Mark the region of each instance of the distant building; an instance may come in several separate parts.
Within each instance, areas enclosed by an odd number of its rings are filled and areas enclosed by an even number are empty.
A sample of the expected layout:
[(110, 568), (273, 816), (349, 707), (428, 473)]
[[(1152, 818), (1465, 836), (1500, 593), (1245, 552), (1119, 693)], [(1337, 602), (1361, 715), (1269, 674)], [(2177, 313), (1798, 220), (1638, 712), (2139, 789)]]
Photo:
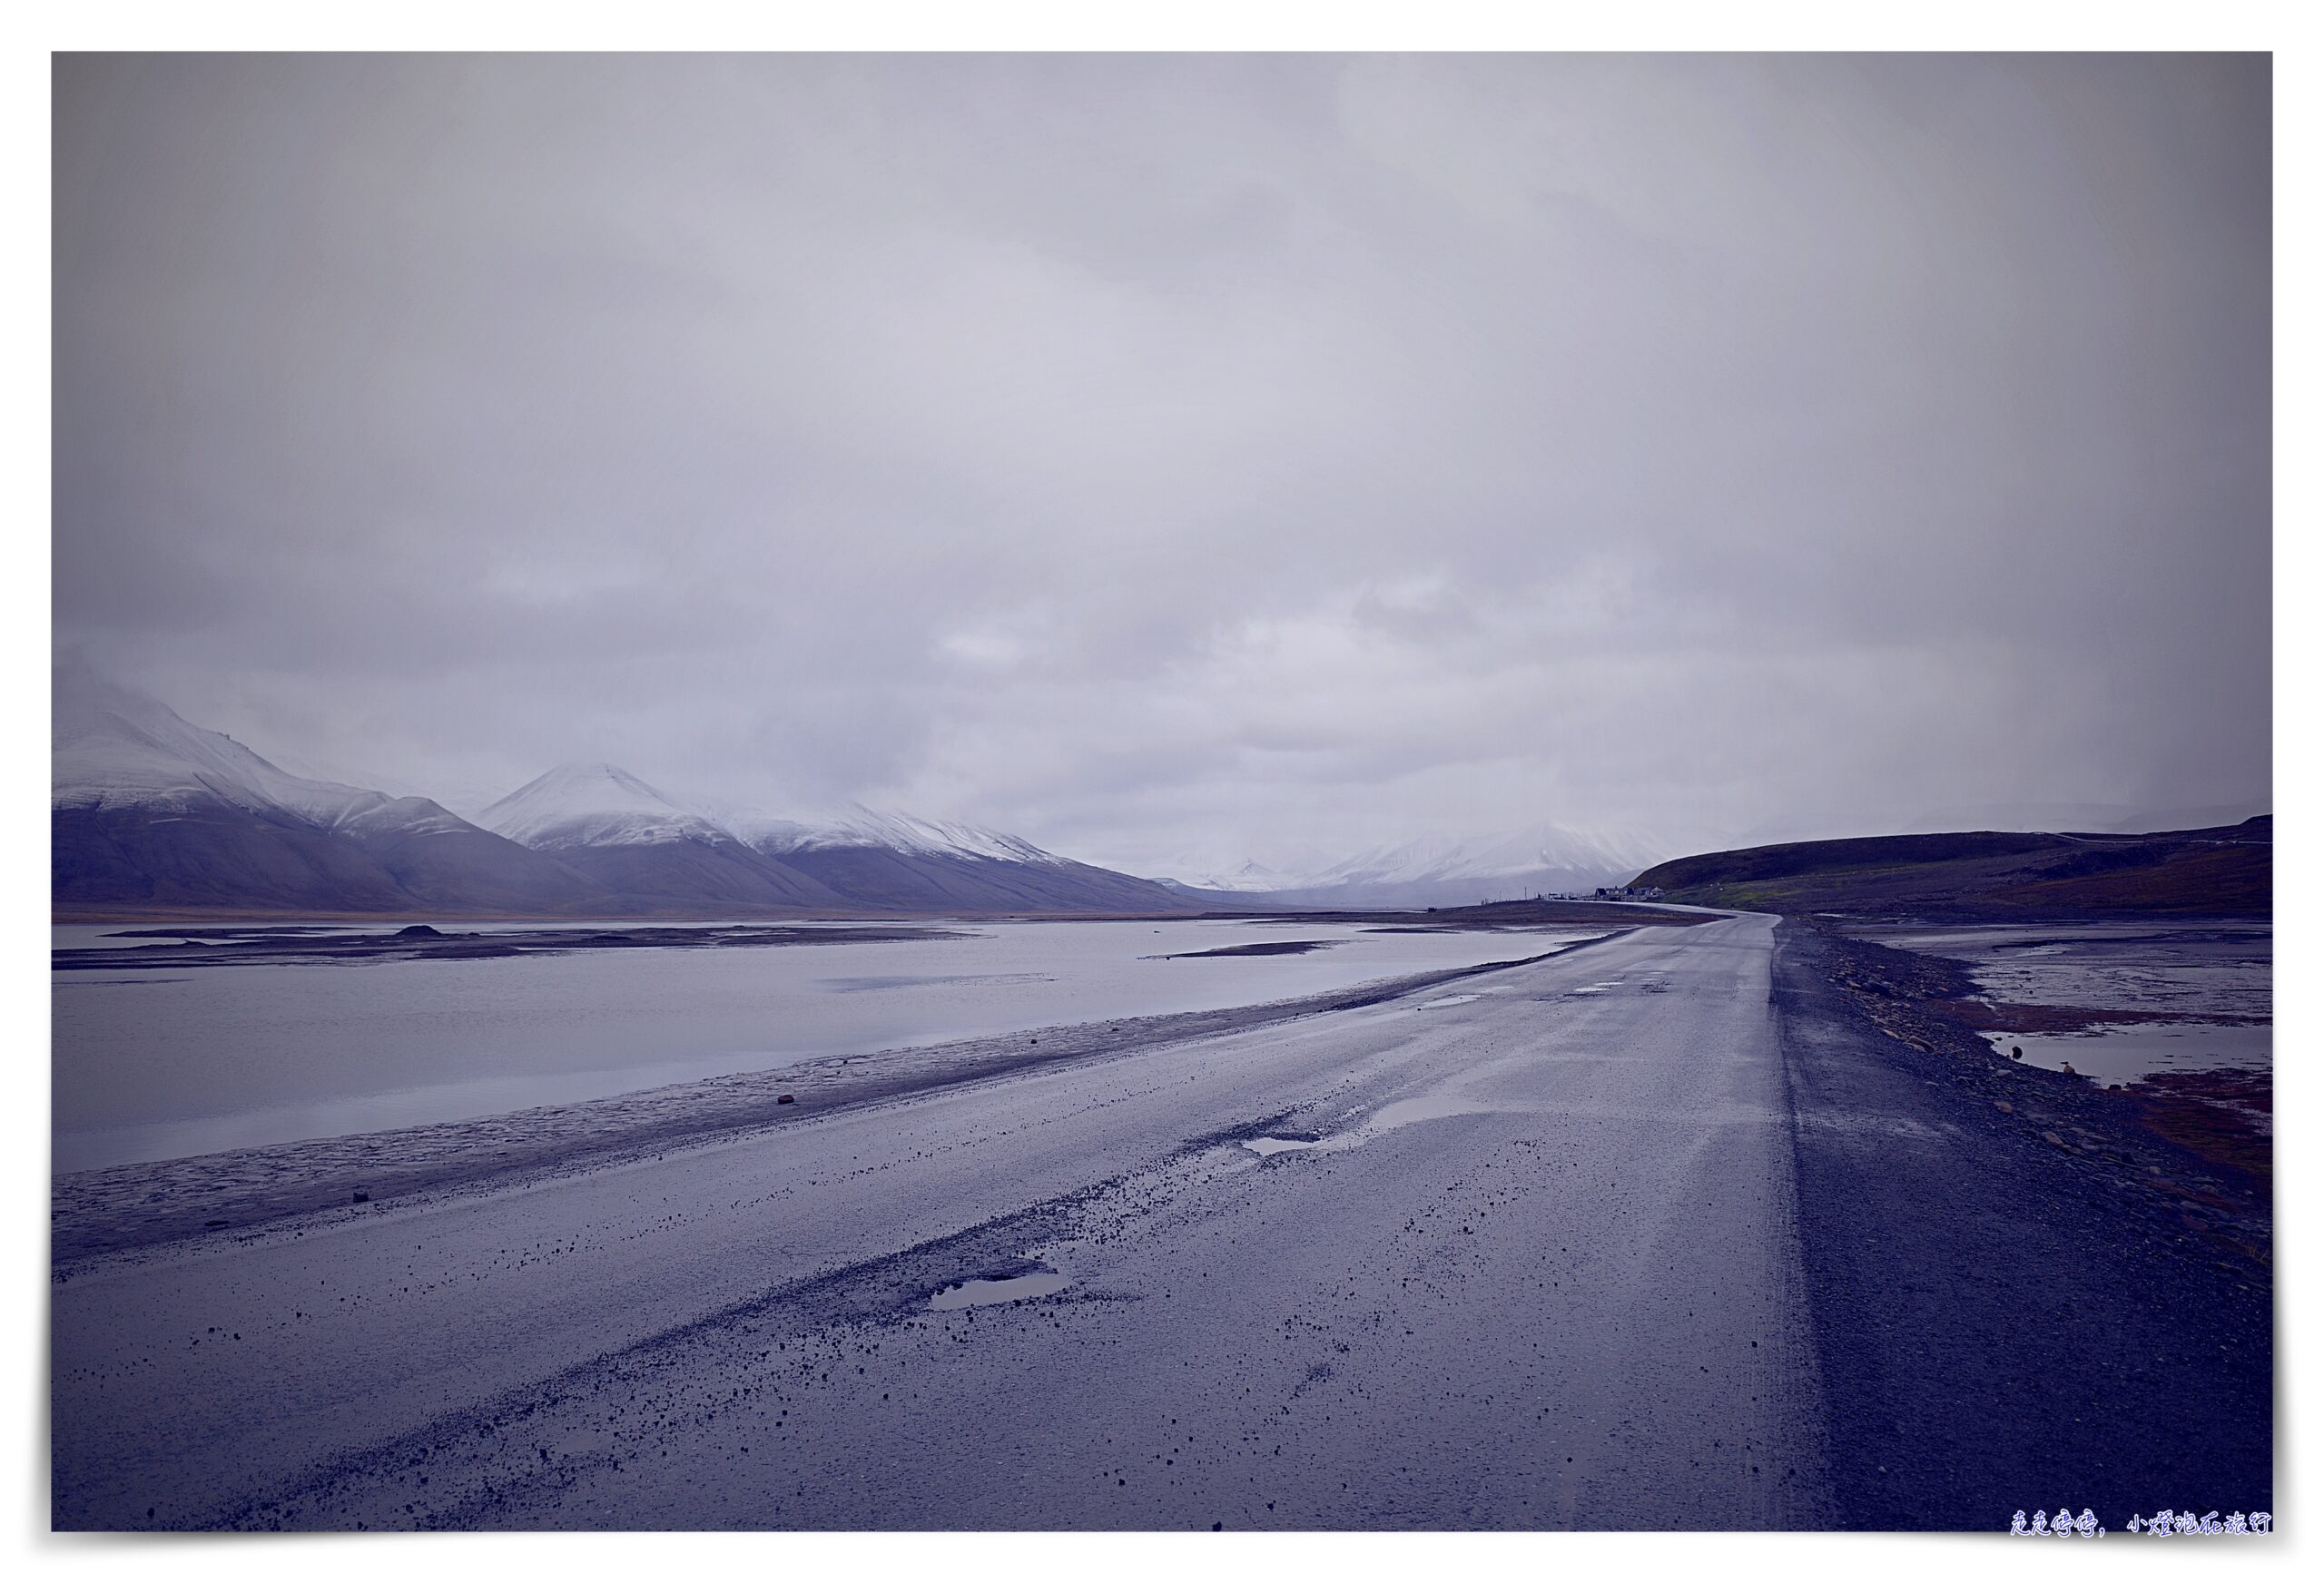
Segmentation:
[(1607, 901), (1642, 901), (1660, 899), (1665, 893), (1659, 886), (1639, 887), (1601, 887), (1595, 891), (1595, 900)]

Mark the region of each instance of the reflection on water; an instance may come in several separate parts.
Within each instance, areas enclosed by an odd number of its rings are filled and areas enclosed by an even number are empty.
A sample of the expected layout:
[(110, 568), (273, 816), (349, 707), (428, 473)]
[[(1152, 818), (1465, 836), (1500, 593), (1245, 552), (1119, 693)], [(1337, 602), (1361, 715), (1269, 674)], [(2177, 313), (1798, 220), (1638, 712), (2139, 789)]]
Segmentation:
[(1986, 1036), (1998, 1055), (2009, 1056), (2013, 1047), (2020, 1048), (2027, 1064), (2073, 1072), (2105, 1084), (2124, 1083), (2152, 1073), (2237, 1067), (2264, 1069), (2271, 1065), (2272, 1028), (2263, 1026), (2132, 1023), (2102, 1024), (2087, 1031), (2061, 1034), (1994, 1034)]
[(1050, 976), (1039, 974), (985, 974), (981, 975), (898, 974), (821, 978), (815, 981), (817, 987), (842, 994), (972, 983), (1036, 983), (1055, 981)]
[(1316, 1147), (1316, 1140), (1263, 1136), (1244, 1140), (1243, 1147), (1264, 1158), (1281, 1153), (1308, 1150)]
[[(987, 1037), (1052, 1026), (1222, 1008), (1324, 992), (1394, 976), (1538, 954), (1589, 932), (1375, 935), (1354, 925), (1089, 921), (964, 924), (967, 938), (704, 950), (629, 950), (470, 960), (320, 962), (53, 975), (54, 1168), (60, 1171), (499, 1113), (793, 1064), (803, 1058)], [(1262, 940), (1283, 933), (1334, 939), (1334, 949), (1303, 954), (1151, 960), (1155, 955)], [(74, 926), (51, 931), (58, 949), (97, 944), (111, 929)]]
[(1070, 1285), (1070, 1278), (1054, 1271), (1043, 1270), (1011, 1278), (968, 1281), (944, 1289), (931, 1299), (930, 1307), (932, 1311), (950, 1311), (1049, 1295)]
[[(2116, 1085), (2154, 1073), (2235, 1067), (2264, 1070), (2271, 1066), (2272, 1029), (2266, 1022), (2221, 1022), (2212, 1018), (2268, 1018), (2272, 1006), (2272, 929), (2267, 923), (2236, 923), (2179, 928), (2149, 924), (1868, 928), (1856, 931), (1881, 944), (1955, 959), (1966, 966), (1985, 998), (1997, 1005), (2081, 1008), (2100, 1013), (2086, 1029), (1987, 1035), (1997, 1053), (2007, 1057), (2015, 1047), (2027, 1063)], [(2107, 1021), (2104, 1011), (2168, 1014), (2173, 1020)]]

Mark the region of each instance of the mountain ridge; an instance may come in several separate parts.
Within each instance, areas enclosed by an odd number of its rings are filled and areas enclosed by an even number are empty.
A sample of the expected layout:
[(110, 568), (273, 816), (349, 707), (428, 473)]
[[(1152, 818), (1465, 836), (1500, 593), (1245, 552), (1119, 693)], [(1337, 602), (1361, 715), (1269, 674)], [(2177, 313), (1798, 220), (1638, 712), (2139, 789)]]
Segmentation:
[(52, 907), (61, 915), (285, 913), (303, 915), (696, 916), (915, 911), (1186, 912), (1192, 904), (1161, 885), (1052, 854), (1020, 838), (980, 826), (852, 806), (828, 817), (801, 821), (750, 812), (720, 818), (674, 799), (626, 771), (605, 762), (563, 763), (492, 802), (471, 822), (435, 801), (293, 775), (231, 737), (188, 723), (159, 700), (106, 680), (84, 664), (62, 662), (52, 674)]
[(293, 776), (230, 737), (192, 725), (159, 701), (105, 681), (85, 667), (64, 666), (54, 677), (52, 730), (52, 904), (65, 909), (229, 907), (397, 912), (581, 907), (596, 887), (566, 866), (482, 830), (434, 802)]
[(1248, 903), (1307, 907), (1391, 907), (1465, 905), (1569, 891), (1585, 891), (1621, 882), (1668, 848), (1634, 831), (1588, 832), (1552, 823), (1538, 823), (1515, 830), (1466, 837), (1431, 836), (1384, 843), (1301, 872), (1275, 870), (1252, 860), (1223, 873), (1199, 870), (1164, 881), (1192, 896), (1213, 900), (1233, 898)]

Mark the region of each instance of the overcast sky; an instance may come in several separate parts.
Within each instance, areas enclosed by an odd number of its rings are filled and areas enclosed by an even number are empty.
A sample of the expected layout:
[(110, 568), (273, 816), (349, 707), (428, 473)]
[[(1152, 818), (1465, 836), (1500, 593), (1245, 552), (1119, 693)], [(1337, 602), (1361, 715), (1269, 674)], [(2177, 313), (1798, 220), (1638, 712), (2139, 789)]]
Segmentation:
[(781, 809), (852, 799), (1002, 825), (1068, 853), (1146, 871), (1541, 822), (1641, 830), (1674, 851), (1751, 836), (1879, 831), (1937, 811), (2037, 802), (2267, 806), (2270, 774), (2270, 83), (2264, 57), (1507, 57), (63, 58), (55, 72), (55, 636), (287, 764), (475, 807), (560, 761), (608, 759), (671, 791)]

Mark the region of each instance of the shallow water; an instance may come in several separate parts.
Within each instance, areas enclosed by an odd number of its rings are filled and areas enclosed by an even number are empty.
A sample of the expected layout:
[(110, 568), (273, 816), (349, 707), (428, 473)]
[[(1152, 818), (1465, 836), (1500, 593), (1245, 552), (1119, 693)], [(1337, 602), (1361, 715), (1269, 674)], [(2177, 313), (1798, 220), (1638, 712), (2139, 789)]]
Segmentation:
[(2086, 1032), (2054, 1034), (1993, 1034), (1986, 1036), (1997, 1054), (2007, 1057), (2013, 1047), (2022, 1048), (2025, 1062), (2060, 1071), (2070, 1066), (2076, 1074), (2104, 1083), (2124, 1083), (2152, 1073), (2227, 1068), (2268, 1069), (2271, 1065), (2272, 1028), (2263, 1026), (2134, 1023), (2101, 1025)]
[(1317, 1140), (1263, 1136), (1245, 1140), (1242, 1146), (1263, 1158), (1269, 1157), (1280, 1153), (1309, 1150), (1317, 1146)]
[(1960, 961), (1989, 999), (2001, 1003), (2171, 1014), (2174, 1021), (2095, 1022), (2090, 1029), (2058, 1033), (2011, 1033), (1987, 1035), (1998, 1055), (2020, 1047), (2027, 1063), (2057, 1071), (2066, 1067), (2102, 1083), (2123, 1083), (2156, 1072), (2271, 1067), (2272, 1027), (2267, 1024), (2224, 1023), (2206, 1018), (2272, 1016), (2272, 929), (2264, 923), (2240, 923), (2174, 929), (2164, 923), (1872, 929), (1856, 931), (1879, 943)]
[(932, 1296), (929, 1305), (931, 1311), (945, 1312), (1050, 1295), (1070, 1285), (1070, 1277), (1054, 1271), (1042, 1270), (1014, 1277), (1000, 1279), (970, 1280), (947, 1288)]
[[(1594, 931), (1381, 935), (1357, 926), (1203, 921), (953, 924), (965, 939), (685, 950), (632, 949), (477, 960), (346, 961), (53, 974), (53, 1170), (63, 1171), (498, 1113), (789, 1065), (803, 1057), (931, 1044), (1053, 1026), (1225, 1008), (1327, 991), (1406, 974), (1536, 955)], [(1330, 948), (1298, 955), (1162, 959), (1167, 954), (1287, 938), (1332, 939)], [(113, 929), (79, 926), (52, 930), (56, 949), (106, 943)]]

